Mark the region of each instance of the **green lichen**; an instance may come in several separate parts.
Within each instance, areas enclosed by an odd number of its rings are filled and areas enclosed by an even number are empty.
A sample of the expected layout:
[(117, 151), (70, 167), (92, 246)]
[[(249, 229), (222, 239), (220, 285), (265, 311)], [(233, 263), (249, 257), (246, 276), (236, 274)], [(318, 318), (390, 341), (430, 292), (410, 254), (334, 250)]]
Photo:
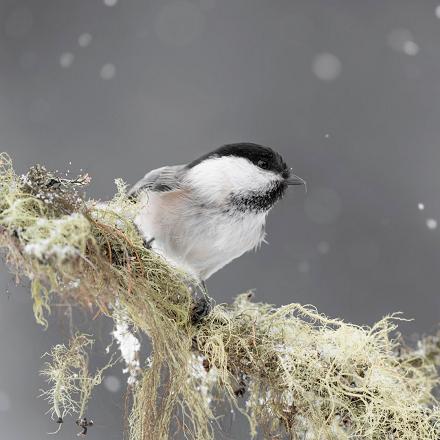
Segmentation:
[[(9, 156), (2, 154), (0, 158), (0, 244), (6, 251), (6, 258), (15, 274), (31, 279), (35, 315), (38, 322), (47, 325), (47, 317), (55, 300), (64, 302), (103, 314), (117, 321), (121, 315), (129, 326), (149, 337), (152, 343), (151, 363), (145, 366), (138, 382), (130, 386), (133, 402), (128, 420), (130, 440), (166, 440), (179, 430), (189, 439), (212, 440), (224, 400), (249, 417), (252, 436), (259, 432), (267, 438), (287, 435), (294, 439), (437, 440), (440, 436), (440, 412), (433, 392), (439, 381), (436, 369), (439, 358), (438, 337), (424, 340), (412, 351), (394, 337), (399, 316), (385, 318), (371, 327), (360, 327), (321, 315), (314, 308), (293, 304), (277, 308), (270, 305), (252, 302), (249, 295), (241, 295), (231, 304), (218, 304), (201, 323), (194, 325), (192, 321), (193, 300), (190, 287), (194, 281), (146, 248), (132, 220), (138, 206), (127, 198), (123, 181), (117, 181), (118, 192), (112, 200), (104, 204), (85, 199), (80, 192), (89, 179), (83, 175), (72, 181), (60, 178), (40, 167), (35, 167), (24, 177), (15, 176)], [(52, 353), (53, 362), (45, 370), (51, 386), (48, 396), (54, 414), (58, 417), (74, 411), (82, 415), (95, 381), (81, 369), (86, 362), (85, 350), (90, 340), (82, 336), (68, 346), (56, 346)], [(76, 401), (71, 395), (83, 396)]]
[(92, 375), (89, 371), (89, 358), (87, 350), (93, 346), (93, 341), (88, 335), (78, 334), (72, 338), (68, 346), (61, 344), (54, 346), (50, 352), (43, 356), (49, 359), (40, 373), (45, 377), (49, 389), (42, 391), (42, 396), (48, 401), (49, 407), (49, 412), (54, 419), (61, 424), (66, 415), (77, 415), (78, 420), (83, 418), (93, 390), (98, 385), (102, 382), (103, 376), (103, 372), (113, 363), (109, 362), (104, 368), (98, 370)]

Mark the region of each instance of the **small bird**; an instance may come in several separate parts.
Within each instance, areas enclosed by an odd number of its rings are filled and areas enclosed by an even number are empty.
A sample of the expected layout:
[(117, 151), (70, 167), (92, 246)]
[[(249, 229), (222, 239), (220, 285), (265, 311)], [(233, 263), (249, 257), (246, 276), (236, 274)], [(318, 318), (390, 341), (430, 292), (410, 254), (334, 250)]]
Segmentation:
[(281, 199), (290, 185), (305, 185), (305, 181), (294, 174), (287, 166), (280, 154), (268, 147), (251, 143), (236, 143), (222, 146), (188, 164), (162, 167), (148, 172), (129, 192), (129, 196), (139, 201), (139, 210), (135, 219), (136, 224), (148, 244), (177, 266), (193, 276), (202, 284), (213, 274), (230, 262), (248, 251), (256, 248), (264, 241), (266, 216), (277, 201)]

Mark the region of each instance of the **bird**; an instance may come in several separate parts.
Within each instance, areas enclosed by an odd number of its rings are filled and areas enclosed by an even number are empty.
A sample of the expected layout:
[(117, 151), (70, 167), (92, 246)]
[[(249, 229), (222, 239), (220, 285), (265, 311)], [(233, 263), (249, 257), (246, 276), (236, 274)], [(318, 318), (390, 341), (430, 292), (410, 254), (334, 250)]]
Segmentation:
[(251, 250), (258, 248), (265, 239), (265, 226), (268, 213), (285, 194), (289, 186), (307, 185), (304, 180), (292, 172), (279, 153), (269, 147), (253, 143), (242, 142), (224, 145), (186, 164), (166, 166), (150, 171), (129, 190), (128, 196), (138, 204), (134, 221), (147, 246), (151, 247), (204, 286), (207, 279), (230, 262)]

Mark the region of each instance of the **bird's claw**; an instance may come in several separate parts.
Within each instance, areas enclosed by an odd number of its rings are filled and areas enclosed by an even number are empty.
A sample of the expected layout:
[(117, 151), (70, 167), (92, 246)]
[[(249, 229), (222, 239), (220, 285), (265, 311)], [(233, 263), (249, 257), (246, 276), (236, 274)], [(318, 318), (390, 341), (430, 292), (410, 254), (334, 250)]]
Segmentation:
[(83, 430), (76, 435), (80, 437), (85, 437), (87, 434), (88, 428), (94, 425), (92, 420), (87, 420), (86, 416), (82, 418), (77, 420), (76, 423), (76, 424)]
[(197, 325), (201, 323), (206, 316), (208, 316), (211, 311), (213, 307), (213, 300), (207, 295), (205, 283), (202, 283), (202, 293), (194, 292), (194, 298), (193, 305), (191, 313), (191, 320), (193, 325)]

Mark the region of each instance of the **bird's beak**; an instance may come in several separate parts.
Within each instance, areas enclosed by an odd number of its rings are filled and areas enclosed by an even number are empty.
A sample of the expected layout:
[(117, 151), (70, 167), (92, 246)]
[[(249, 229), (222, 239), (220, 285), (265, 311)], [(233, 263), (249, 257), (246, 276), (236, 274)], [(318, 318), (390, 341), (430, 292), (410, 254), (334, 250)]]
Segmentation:
[(306, 192), (307, 190), (307, 184), (305, 180), (298, 176), (292, 173), (290, 173), (289, 177), (285, 179), (286, 183), (290, 186), (304, 185)]

